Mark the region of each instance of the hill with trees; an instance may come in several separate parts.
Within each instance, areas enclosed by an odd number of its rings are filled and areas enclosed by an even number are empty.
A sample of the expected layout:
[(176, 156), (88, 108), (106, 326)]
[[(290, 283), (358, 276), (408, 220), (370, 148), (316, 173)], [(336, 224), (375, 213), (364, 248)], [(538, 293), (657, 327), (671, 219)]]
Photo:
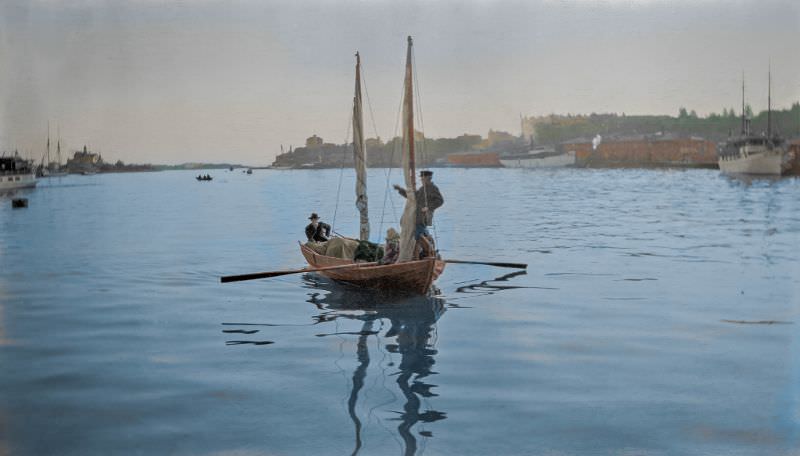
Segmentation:
[[(731, 134), (739, 134), (741, 127), (741, 116), (733, 109), (723, 109), (721, 113), (712, 113), (704, 117), (698, 116), (694, 111), (681, 107), (677, 116), (600, 114), (559, 116), (553, 115), (535, 119), (535, 132), (536, 142), (542, 144), (555, 144), (579, 138), (591, 138), (598, 134), (604, 137), (666, 133), (671, 133), (683, 136), (699, 136), (714, 141), (722, 141)], [(794, 103), (789, 109), (773, 110), (772, 115), (773, 131), (789, 138), (800, 136), (800, 103)], [(746, 104), (745, 111), (751, 120), (751, 130), (755, 132), (767, 131), (767, 111), (763, 111), (754, 116), (750, 106)]]

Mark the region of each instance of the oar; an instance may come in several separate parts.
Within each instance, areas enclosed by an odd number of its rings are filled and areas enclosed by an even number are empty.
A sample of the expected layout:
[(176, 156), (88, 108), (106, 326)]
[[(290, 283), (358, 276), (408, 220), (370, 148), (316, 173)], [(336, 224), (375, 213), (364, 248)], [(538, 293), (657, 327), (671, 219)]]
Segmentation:
[(489, 262), (477, 261), (471, 261), (459, 260), (447, 259), (443, 261), (447, 263), (464, 264), (471, 264), (486, 265), (498, 267), (511, 268), (526, 269), (528, 264), (518, 263)]
[(251, 280), (265, 278), (275, 277), (279, 276), (299, 273), (323, 271), (330, 270), (361, 267), (366, 266), (373, 266), (379, 264), (376, 262), (367, 262), (363, 263), (356, 263), (343, 265), (318, 268), (306, 268), (293, 270), (273, 271), (254, 273), (221, 277), (221, 282), (224, 283), (230, 282)]

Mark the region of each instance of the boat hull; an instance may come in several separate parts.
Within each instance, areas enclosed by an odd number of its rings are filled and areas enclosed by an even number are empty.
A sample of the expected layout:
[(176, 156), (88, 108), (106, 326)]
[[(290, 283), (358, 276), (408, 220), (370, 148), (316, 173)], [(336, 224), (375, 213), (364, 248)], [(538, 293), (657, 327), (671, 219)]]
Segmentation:
[(743, 153), (733, 156), (720, 157), (718, 161), (719, 167), (722, 172), (734, 174), (782, 175), (784, 170), (784, 155), (781, 150), (774, 149), (745, 154)]
[(520, 158), (501, 158), (500, 162), (504, 167), (511, 168), (549, 168), (573, 166), (576, 162), (576, 156), (574, 151), (570, 151), (565, 153), (556, 155), (542, 157)]
[(24, 174), (0, 174), (0, 190), (7, 190), (21, 188), (26, 188), (35, 187), (37, 182), (34, 173), (26, 173)]
[(719, 151), (718, 158), (718, 166), (723, 173), (736, 174), (771, 175), (779, 176), (785, 173), (791, 168), (792, 154), (784, 145), (780, 138), (769, 138), (754, 136), (746, 136), (728, 141)]
[[(428, 258), (420, 260), (383, 265), (363, 266), (317, 272), (328, 278), (360, 287), (406, 293), (427, 294), (432, 284), (445, 268), (445, 262), (434, 258)], [(300, 245), (301, 251), (310, 267), (315, 268), (356, 264), (354, 261), (319, 254), (304, 245)]]

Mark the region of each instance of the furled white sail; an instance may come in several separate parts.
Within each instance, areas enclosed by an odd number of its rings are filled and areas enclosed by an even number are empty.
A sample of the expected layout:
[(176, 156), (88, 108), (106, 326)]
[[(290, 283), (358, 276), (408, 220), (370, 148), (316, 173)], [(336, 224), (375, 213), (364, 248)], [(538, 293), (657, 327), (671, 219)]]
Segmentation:
[(405, 76), (403, 111), (403, 145), (402, 162), (406, 191), (406, 202), (401, 221), (400, 245), (398, 261), (408, 261), (414, 258), (416, 242), (414, 235), (416, 224), (416, 202), (415, 193), (416, 189), (415, 176), (414, 137), (412, 67), (412, 40), (409, 35)]
[(370, 228), (368, 214), (367, 177), (366, 149), (364, 140), (363, 121), (362, 102), (360, 78), (360, 56), (356, 52), (356, 69), (355, 90), (353, 110), (353, 134), (354, 162), (356, 173), (356, 205), (360, 214), (360, 239), (365, 241), (369, 240)]

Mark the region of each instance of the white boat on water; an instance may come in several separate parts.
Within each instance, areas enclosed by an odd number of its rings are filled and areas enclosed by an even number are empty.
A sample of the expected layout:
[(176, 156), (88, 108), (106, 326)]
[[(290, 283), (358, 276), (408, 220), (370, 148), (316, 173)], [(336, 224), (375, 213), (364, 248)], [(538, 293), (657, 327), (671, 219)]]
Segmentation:
[(504, 167), (511, 168), (544, 168), (565, 167), (575, 165), (575, 151), (559, 152), (552, 148), (546, 148), (541, 146), (533, 149), (526, 153), (499, 157), (500, 162)]
[(0, 157), (0, 191), (22, 188), (35, 187), (37, 182), (35, 176), (34, 171), (28, 161), (22, 159), (16, 154), (12, 157)]
[[(61, 177), (67, 175), (66, 168), (62, 166), (61, 161), (62, 161), (61, 157), (60, 136), (57, 143), (57, 162), (49, 162), (47, 170), (47, 177)], [(48, 154), (49, 152), (49, 136), (48, 138)]]
[(40, 165), (36, 168), (35, 173), (37, 178), (57, 177), (66, 176), (67, 174), (61, 163), (61, 157), (60, 136), (57, 143), (57, 161), (51, 161), (50, 150), (50, 137), (49, 124), (48, 126), (48, 132), (46, 146), (46, 150), (41, 160)]
[(767, 132), (761, 136), (750, 133), (750, 121), (745, 114), (745, 102), (744, 98), (745, 88), (743, 80), (742, 87), (742, 105), (741, 134), (737, 137), (729, 139), (718, 151), (718, 163), (720, 170), (724, 173), (734, 174), (781, 175), (790, 169), (793, 154), (789, 152), (784, 139), (772, 133), (771, 110), (771, 73), (770, 71), (768, 86), (768, 103)]
[(723, 173), (736, 174), (782, 175), (791, 167), (790, 155), (783, 140), (777, 137), (743, 135), (735, 139), (729, 140), (720, 150), (718, 154), (718, 166)]

